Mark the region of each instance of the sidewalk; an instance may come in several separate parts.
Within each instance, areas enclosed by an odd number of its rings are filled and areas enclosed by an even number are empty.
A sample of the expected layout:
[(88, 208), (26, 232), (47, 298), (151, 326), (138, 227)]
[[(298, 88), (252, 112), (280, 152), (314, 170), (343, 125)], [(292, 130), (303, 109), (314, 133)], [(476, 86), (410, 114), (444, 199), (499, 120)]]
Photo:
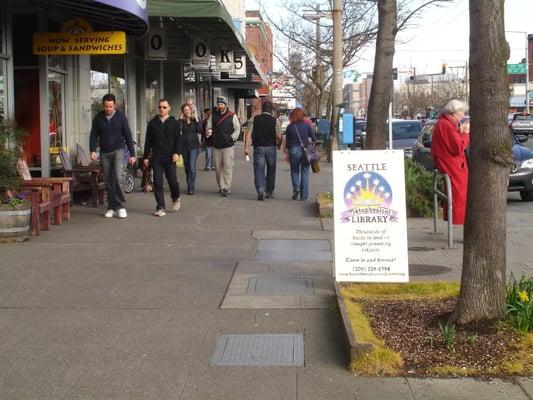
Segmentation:
[[(313, 200), (318, 192), (331, 190), (331, 166), (323, 164), (321, 173), (312, 175), (309, 202), (290, 201), (291, 190), (288, 164), (279, 160), (275, 199), (258, 202), (254, 193), (252, 165), (241, 159), (242, 147), (236, 151), (234, 183), (229, 200), (218, 195), (213, 172), (202, 171), (203, 154), (199, 160), (197, 192), (194, 196), (182, 195), (182, 210), (158, 219), (150, 215), (156, 209), (152, 194), (134, 193), (128, 196), (128, 219), (103, 219), (104, 208), (74, 207), (72, 221), (21, 244), (0, 246), (0, 399), (128, 399), (184, 400), (229, 399), (452, 399), (533, 399), (533, 380), (483, 382), (472, 379), (449, 380), (353, 377), (346, 369), (346, 359), (339, 317), (324, 295), (331, 287), (332, 265), (323, 241), (331, 240), (331, 224), (315, 217)], [(222, 336), (240, 334), (302, 334), (304, 367), (239, 367), (215, 366), (215, 349)], [(409, 240), (411, 264), (418, 264), (416, 279), (460, 279), (461, 249), (445, 249), (445, 233), (431, 234), (432, 220), (409, 220)], [(511, 204), (509, 208), (509, 269), (532, 272), (533, 248), (527, 243), (532, 229), (531, 216)], [(271, 309), (255, 303), (271, 299)], [(424, 265), (437, 265), (446, 269), (424, 269)]]

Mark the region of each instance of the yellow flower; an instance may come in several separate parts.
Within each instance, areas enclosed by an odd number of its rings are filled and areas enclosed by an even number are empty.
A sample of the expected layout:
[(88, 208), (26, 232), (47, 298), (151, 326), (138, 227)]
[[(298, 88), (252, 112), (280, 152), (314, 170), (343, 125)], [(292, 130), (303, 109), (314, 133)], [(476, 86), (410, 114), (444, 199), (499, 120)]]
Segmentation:
[(529, 301), (529, 297), (527, 292), (525, 291), (520, 291), (518, 294), (518, 296), (521, 302), (527, 302)]

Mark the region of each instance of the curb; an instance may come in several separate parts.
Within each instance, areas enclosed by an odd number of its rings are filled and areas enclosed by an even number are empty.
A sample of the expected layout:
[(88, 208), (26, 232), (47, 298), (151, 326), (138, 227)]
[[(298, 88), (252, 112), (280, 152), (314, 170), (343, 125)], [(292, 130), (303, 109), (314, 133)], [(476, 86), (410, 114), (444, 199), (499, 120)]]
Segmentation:
[(345, 336), (350, 356), (349, 361), (350, 364), (356, 360), (360, 357), (374, 350), (374, 344), (367, 342), (358, 342), (355, 332), (353, 331), (343, 298), (341, 294), (340, 286), (338, 282), (334, 283), (336, 297), (344, 328)]

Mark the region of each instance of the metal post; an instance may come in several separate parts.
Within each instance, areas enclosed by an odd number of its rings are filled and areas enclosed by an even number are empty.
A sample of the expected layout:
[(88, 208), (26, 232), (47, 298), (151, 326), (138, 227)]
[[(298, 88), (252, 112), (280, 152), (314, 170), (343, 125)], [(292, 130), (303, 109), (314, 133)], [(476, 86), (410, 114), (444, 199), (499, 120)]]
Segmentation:
[(316, 6), (317, 8), (317, 16), (315, 21), (316, 23), (316, 50), (315, 48), (316, 54), (316, 73), (315, 77), (317, 84), (316, 83), (317, 92), (316, 113), (315, 117), (320, 118), (321, 99), (321, 95), (318, 94), (319, 90), (319, 82), (321, 82), (321, 74), (320, 51), (320, 5), (318, 2)]
[(528, 91), (529, 87), (528, 81), (529, 83), (529, 53), (528, 36), (527, 32), (523, 32), (525, 33), (526, 45), (526, 53), (525, 51), (526, 59), (525, 58), (526, 69), (525, 90), (526, 94), (526, 113), (528, 113), (528, 115), (530, 111), (529, 100), (529, 95)]
[[(453, 202), (450, 176), (446, 174), (442, 174), (437, 170), (434, 171), (435, 176), (434, 185), (434, 233), (437, 233), (437, 226), (438, 204), (438, 197), (444, 198), (447, 202), (447, 211), (448, 219), (447, 223), (448, 227), (448, 247), (453, 249)], [(446, 194), (440, 191), (437, 184), (439, 174), (443, 175), (444, 177), (446, 189)]]
[[(342, 52), (343, 48), (342, 39), (342, 9), (341, 0), (334, 0), (332, 12), (333, 20), (333, 105), (335, 107), (342, 102), (343, 98), (342, 89)], [(331, 150), (338, 150), (338, 145), (335, 135), (332, 135)], [(339, 122), (337, 117), (337, 113), (333, 113), (333, 117), (337, 119), (335, 126), (337, 126)]]

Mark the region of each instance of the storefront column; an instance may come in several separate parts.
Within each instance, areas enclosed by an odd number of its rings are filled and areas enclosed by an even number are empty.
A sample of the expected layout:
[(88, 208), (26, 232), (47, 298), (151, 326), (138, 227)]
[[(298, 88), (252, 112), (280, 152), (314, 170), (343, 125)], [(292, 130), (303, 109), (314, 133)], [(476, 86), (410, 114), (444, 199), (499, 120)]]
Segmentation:
[[(48, 56), (39, 56), (39, 100), (40, 122), (40, 139), (41, 161), (41, 176), (46, 177), (50, 177), (50, 149), (49, 126), (49, 108), (48, 77)], [(47, 32), (46, 16), (42, 9), (39, 9), (39, 32)]]
[(177, 62), (168, 60), (163, 62), (163, 97), (167, 98), (172, 103), (172, 109), (171, 114), (178, 118), (180, 114), (180, 107), (182, 103), (183, 91), (183, 72), (182, 65)]
[(126, 56), (126, 95), (127, 97), (126, 106), (127, 104), (126, 113), (131, 130), (133, 134), (133, 140), (138, 141), (138, 132), (139, 128), (137, 125), (137, 108), (136, 85), (136, 70), (135, 65), (136, 43), (134, 38), (128, 36), (127, 43), (128, 52)]

